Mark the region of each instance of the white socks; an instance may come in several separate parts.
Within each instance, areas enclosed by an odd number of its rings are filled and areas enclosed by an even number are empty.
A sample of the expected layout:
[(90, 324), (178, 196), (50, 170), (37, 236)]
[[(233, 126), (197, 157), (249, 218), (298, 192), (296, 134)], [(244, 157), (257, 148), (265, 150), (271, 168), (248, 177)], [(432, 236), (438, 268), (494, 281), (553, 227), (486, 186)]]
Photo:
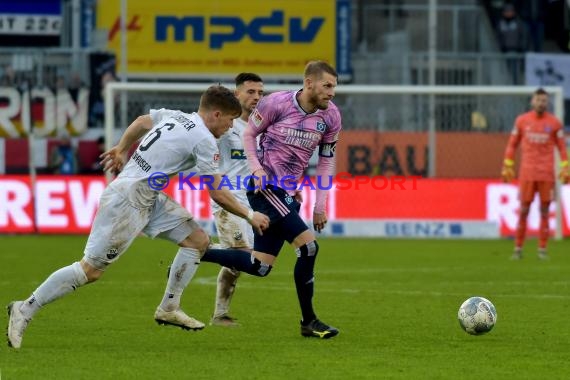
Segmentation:
[(180, 248), (172, 264), (164, 296), (160, 306), (164, 311), (173, 311), (179, 309), (181, 295), (188, 284), (195, 274), (200, 263), (200, 254), (198, 250), (193, 248)]
[(20, 309), (26, 318), (32, 318), (35, 313), (42, 307), (58, 299), (71, 292), (77, 288), (87, 283), (88, 280), (79, 262), (76, 262), (68, 266), (62, 268), (53, 273), (40, 285), (24, 303)]
[[(32, 318), (40, 308), (64, 296), (79, 287), (87, 283), (88, 279), (79, 262), (75, 262), (52, 273), (32, 294), (28, 299), (26, 299), (20, 309), (26, 318)], [(165, 294), (160, 306), (164, 311), (172, 311), (178, 309), (180, 302), (180, 298), (183, 291), (193, 277), (200, 263), (200, 254), (197, 249), (189, 248), (180, 248), (176, 256), (172, 265)]]

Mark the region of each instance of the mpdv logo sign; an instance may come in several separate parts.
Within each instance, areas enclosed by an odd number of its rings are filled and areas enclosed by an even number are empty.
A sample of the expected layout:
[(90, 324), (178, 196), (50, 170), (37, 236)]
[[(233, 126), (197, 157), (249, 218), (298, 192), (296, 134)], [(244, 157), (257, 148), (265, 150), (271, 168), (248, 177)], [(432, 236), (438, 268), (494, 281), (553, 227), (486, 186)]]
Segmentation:
[(206, 17), (198, 15), (191, 15), (180, 17), (173, 15), (155, 17), (155, 41), (160, 42), (168, 41), (168, 31), (172, 29), (174, 41), (179, 42), (191, 41), (199, 43), (207, 43), (210, 49), (221, 49), (225, 43), (235, 43), (247, 38), (256, 43), (281, 43), (285, 42), (294, 43), (312, 43), (325, 21), (324, 17), (311, 17), (306, 20), (300, 17), (286, 17), (284, 10), (273, 10), (269, 15), (256, 17), (248, 21), (240, 17), (232, 16), (216, 16)]
[[(138, 0), (127, 2), (127, 68), (130, 78), (179, 78), (198, 79), (211, 78), (232, 80), (238, 72), (256, 72), (266, 80), (277, 79), (300, 79), (306, 62), (312, 60), (324, 60), (334, 65), (341, 76), (347, 77), (350, 73), (350, 0), (247, 0), (238, 5), (232, 1), (176, 1)], [(115, 0), (98, 0), (97, 28), (108, 34), (108, 47), (114, 51), (119, 61), (123, 51), (117, 33), (117, 21), (120, 16), (120, 3)]]

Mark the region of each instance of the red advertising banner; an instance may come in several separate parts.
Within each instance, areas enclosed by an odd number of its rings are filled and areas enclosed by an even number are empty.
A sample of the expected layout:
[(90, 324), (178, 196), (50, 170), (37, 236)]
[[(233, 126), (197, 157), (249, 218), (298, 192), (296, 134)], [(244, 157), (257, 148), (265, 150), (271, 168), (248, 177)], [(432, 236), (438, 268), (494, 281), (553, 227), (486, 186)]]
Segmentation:
[[(355, 219), (388, 220), (402, 219), (413, 220), (447, 220), (496, 222), (500, 227), (502, 236), (514, 235), (518, 216), (518, 190), (516, 185), (486, 180), (433, 180), (410, 177), (350, 177), (339, 175), (329, 194), (327, 208), (330, 221)], [(98, 205), (98, 201), (105, 186), (104, 178), (83, 176), (41, 176), (37, 179), (34, 203), (29, 178), (25, 176), (0, 176), (0, 233), (28, 233), (36, 231), (40, 233), (88, 233)], [(186, 186), (179, 188), (176, 177), (171, 180), (166, 192), (185, 207), (199, 220), (211, 220), (210, 201), (207, 191), (193, 190)], [(561, 194), (563, 229), (564, 236), (570, 235), (570, 186), (563, 186)], [(302, 187), (303, 202), (301, 212), (302, 218), (311, 219), (315, 195), (310, 185)], [(531, 207), (528, 224), (531, 233), (536, 233), (539, 226), (539, 211), (535, 202)], [(550, 223), (551, 231), (555, 228), (555, 204), (551, 204)], [(313, 186), (319, 182), (312, 180)]]
[[(428, 165), (428, 136), (426, 132), (380, 132), (372, 130), (343, 130), (337, 146), (337, 171), (363, 175), (379, 174), (388, 176), (393, 175), (427, 175)], [(509, 137), (509, 133), (441, 132), (437, 132), (436, 137), (436, 160), (435, 164), (438, 178), (497, 178), (503, 158), (506, 145)]]

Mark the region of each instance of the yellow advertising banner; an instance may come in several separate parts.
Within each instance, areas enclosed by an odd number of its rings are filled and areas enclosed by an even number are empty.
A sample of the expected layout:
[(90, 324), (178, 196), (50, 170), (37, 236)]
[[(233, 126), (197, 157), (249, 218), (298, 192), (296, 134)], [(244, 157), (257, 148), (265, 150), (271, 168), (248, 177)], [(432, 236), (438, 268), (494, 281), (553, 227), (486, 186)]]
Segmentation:
[[(245, 0), (241, 1), (219, 0), (202, 1), (150, 0), (132, 0), (128, 2), (126, 18), (126, 37), (127, 72), (130, 77), (149, 78), (168, 77), (205, 78), (219, 77), (232, 78), (239, 72), (246, 71), (255, 72), (268, 79), (299, 78), (307, 61), (318, 59), (326, 61), (334, 65), (341, 75), (350, 75), (350, 0)], [(107, 34), (108, 46), (117, 55), (117, 62), (121, 62), (120, 0), (99, 0), (97, 7), (97, 28)]]

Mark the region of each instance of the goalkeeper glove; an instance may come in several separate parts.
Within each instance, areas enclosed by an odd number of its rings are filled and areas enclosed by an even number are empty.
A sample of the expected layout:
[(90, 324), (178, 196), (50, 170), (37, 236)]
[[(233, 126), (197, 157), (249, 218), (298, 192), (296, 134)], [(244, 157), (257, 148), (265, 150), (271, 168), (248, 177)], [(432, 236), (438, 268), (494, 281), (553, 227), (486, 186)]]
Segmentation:
[(559, 178), (562, 184), (566, 184), (568, 183), (570, 179), (569, 166), (569, 162), (567, 161), (563, 161), (560, 163), (560, 167)]
[(505, 159), (503, 165), (501, 173), (501, 176), (504, 182), (510, 182), (515, 178), (514, 165), (514, 161), (509, 159)]

